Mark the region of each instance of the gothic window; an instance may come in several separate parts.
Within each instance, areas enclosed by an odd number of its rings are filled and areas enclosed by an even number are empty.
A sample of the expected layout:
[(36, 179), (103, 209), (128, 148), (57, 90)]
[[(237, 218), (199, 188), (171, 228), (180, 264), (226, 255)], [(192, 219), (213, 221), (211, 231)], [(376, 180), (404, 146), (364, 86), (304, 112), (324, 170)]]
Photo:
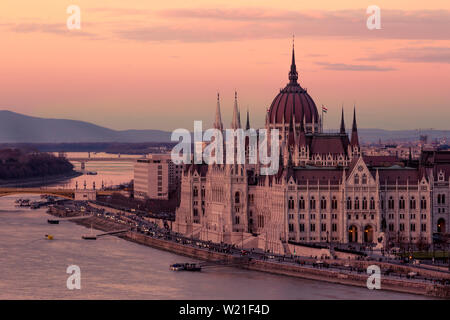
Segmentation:
[(240, 217), (239, 216), (235, 216), (235, 224), (240, 224)]
[(404, 210), (405, 208), (405, 200), (403, 196), (401, 196), (399, 200), (399, 208), (400, 210)]
[(300, 210), (304, 210), (305, 208), (305, 201), (303, 197), (304, 196), (301, 196), (299, 202), (299, 208)]
[(337, 200), (335, 196), (334, 195), (331, 202), (331, 206), (333, 210), (336, 210), (338, 205), (338, 204)]
[(294, 201), (292, 196), (291, 196), (288, 201), (288, 209), (294, 209)]
[(441, 204), (441, 194), (438, 194), (437, 197), (437, 203), (440, 204)]
[(351, 210), (352, 208), (352, 201), (350, 197), (348, 197), (347, 200), (347, 210)]
[(389, 199), (388, 204), (388, 208), (392, 210), (392, 208), (393, 210), (395, 205), (394, 202), (392, 195)]
[(410, 200), (410, 209), (416, 209), (416, 201), (414, 196), (412, 196)]
[(359, 210), (359, 198), (357, 197), (355, 197), (355, 202), (354, 206), (355, 210)]
[(373, 197), (371, 197), (370, 202), (370, 210), (375, 210), (375, 201)]
[(426, 208), (427, 210), (427, 202), (425, 197), (423, 196), (421, 200), (421, 209), (425, 210)]
[(196, 216), (194, 217), (198, 216), (198, 210), (199, 209), (195, 208), (193, 210), (193, 216)]
[(326, 210), (327, 206), (327, 202), (325, 198), (326, 197), (322, 197), (321, 201), (320, 202), (321, 208), (322, 210)]
[(367, 199), (368, 198), (364, 197), (362, 203), (362, 208), (363, 210), (367, 210)]
[(357, 174), (355, 174), (354, 179), (354, 184), (359, 184), (359, 175)]
[(193, 192), (193, 197), (198, 197), (198, 188), (195, 186), (194, 185)]
[(294, 225), (293, 224), (289, 224), (289, 232), (294, 232)]
[(310, 200), (310, 208), (311, 210), (315, 210), (316, 206), (316, 202), (314, 196), (312, 196)]
[(237, 192), (235, 194), (235, 204), (239, 204), (240, 202), (240, 194), (241, 193)]
[(365, 174), (363, 174), (362, 179), (362, 184), (367, 184), (367, 175)]
[(206, 194), (205, 189), (204, 185), (203, 187), (202, 185), (201, 193), (201, 197), (204, 198)]

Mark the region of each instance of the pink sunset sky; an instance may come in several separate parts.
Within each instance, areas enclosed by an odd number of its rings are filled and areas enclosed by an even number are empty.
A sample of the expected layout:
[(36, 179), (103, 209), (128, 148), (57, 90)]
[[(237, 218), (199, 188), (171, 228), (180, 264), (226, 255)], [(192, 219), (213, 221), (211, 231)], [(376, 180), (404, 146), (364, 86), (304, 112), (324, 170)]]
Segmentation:
[[(1, 0), (0, 5), (0, 109), (42, 117), (78, 119), (115, 129), (154, 129), (171, 130), (182, 127), (192, 130), (194, 120), (205, 120), (205, 126), (213, 123), (217, 90), (221, 95), (222, 117), (226, 126), (230, 124), (235, 89), (237, 89), (242, 122), (249, 107), (252, 127), (263, 126), (266, 110), (280, 89), (287, 84), (293, 33), (295, 37), (296, 62), (301, 85), (306, 88), (319, 108), (323, 103), (329, 110), (325, 120), (325, 128), (338, 128), (341, 104), (346, 110), (346, 124), (350, 126), (352, 107), (356, 103), (359, 128), (407, 129), (426, 128), (450, 129), (450, 2), (446, 0), (386, 0), (246, 1), (206, 0), (202, 1), (84, 0)], [(73, 4), (81, 7), (81, 30), (67, 30), (67, 7)], [(381, 7), (381, 30), (368, 30), (366, 9), (370, 4)]]

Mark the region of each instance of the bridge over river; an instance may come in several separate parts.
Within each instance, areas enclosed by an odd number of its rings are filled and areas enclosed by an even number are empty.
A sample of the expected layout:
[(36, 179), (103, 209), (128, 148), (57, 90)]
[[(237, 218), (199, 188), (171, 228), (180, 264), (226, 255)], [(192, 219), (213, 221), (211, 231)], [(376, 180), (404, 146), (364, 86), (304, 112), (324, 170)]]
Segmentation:
[(101, 195), (110, 195), (117, 191), (110, 190), (106, 190), (98, 189), (100, 190), (82, 189), (75, 189), (53, 188), (3, 188), (0, 187), (0, 197), (4, 196), (20, 194), (34, 194), (55, 196), (73, 200), (75, 199), (75, 193), (83, 193), (88, 191), (91, 192), (95, 192), (96, 196)]

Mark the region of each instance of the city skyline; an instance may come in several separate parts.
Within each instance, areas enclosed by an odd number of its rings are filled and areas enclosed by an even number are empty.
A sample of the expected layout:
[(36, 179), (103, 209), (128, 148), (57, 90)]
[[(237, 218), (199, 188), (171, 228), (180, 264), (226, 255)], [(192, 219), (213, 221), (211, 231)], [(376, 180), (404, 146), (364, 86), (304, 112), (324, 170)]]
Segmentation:
[[(238, 91), (239, 107), (244, 111), (249, 108), (253, 127), (263, 127), (266, 111), (273, 97), (286, 82), (293, 34), (295, 39), (299, 80), (319, 106), (324, 105), (329, 109), (324, 128), (338, 128), (342, 103), (346, 112), (346, 122), (350, 124), (353, 105), (357, 108), (359, 127), (364, 128), (401, 129), (431, 128), (448, 129), (447, 121), (450, 111), (447, 105), (450, 95), (446, 87), (450, 79), (450, 31), (444, 27), (450, 16), (450, 5), (444, 1), (431, 1), (425, 5), (416, 2), (398, 1), (394, 4), (387, 1), (377, 1), (381, 10), (381, 30), (368, 30), (366, 26), (368, 3), (353, 4), (349, 1), (323, 1), (319, 4), (299, 4), (293, 1), (256, 3), (249, 1), (239, 5), (222, 1), (203, 2), (191, 7), (177, 0), (167, 4), (145, 4), (132, 0), (125, 6), (118, 1), (86, 1), (66, 2), (56, 5), (47, 0), (37, 3), (26, 1), (5, 1), (0, 7), (0, 30), (5, 48), (0, 65), (3, 71), (0, 80), (0, 108), (39, 117), (66, 118), (86, 121), (114, 129), (149, 129), (172, 130), (176, 128), (191, 128), (195, 119), (212, 124), (211, 112), (215, 107), (216, 94), (220, 91), (224, 123), (227, 127), (231, 119), (234, 91)], [(72, 4), (79, 5), (81, 10), (81, 30), (66, 30), (67, 7)]]

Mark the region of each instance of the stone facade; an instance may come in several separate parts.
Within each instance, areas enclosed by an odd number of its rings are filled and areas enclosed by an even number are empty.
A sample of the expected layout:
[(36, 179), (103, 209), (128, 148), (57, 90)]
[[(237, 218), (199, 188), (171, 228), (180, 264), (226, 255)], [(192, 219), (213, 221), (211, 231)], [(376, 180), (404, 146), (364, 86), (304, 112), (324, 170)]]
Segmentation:
[[(364, 156), (360, 149), (355, 111), (350, 139), (346, 133), (343, 112), (340, 131), (334, 134), (321, 132), (321, 122), (313, 101), (297, 83), (294, 55), (289, 84), (275, 99), (266, 115), (266, 130), (280, 129), (280, 169), (277, 174), (269, 176), (259, 175), (259, 165), (216, 164), (208, 165), (204, 164), (186, 165), (181, 178), (181, 201), (176, 213), (175, 231), (200, 239), (233, 244), (245, 248), (258, 248), (277, 253), (290, 253), (288, 243), (341, 243), (404, 244), (433, 243), (433, 233), (448, 233), (449, 210), (450, 152), (424, 151), (421, 161), (415, 163), (393, 157)], [(241, 128), (236, 95), (231, 129)], [(214, 127), (223, 131), (218, 98)], [(248, 112), (246, 129), (249, 129)], [(280, 105), (285, 107), (280, 111)]]

